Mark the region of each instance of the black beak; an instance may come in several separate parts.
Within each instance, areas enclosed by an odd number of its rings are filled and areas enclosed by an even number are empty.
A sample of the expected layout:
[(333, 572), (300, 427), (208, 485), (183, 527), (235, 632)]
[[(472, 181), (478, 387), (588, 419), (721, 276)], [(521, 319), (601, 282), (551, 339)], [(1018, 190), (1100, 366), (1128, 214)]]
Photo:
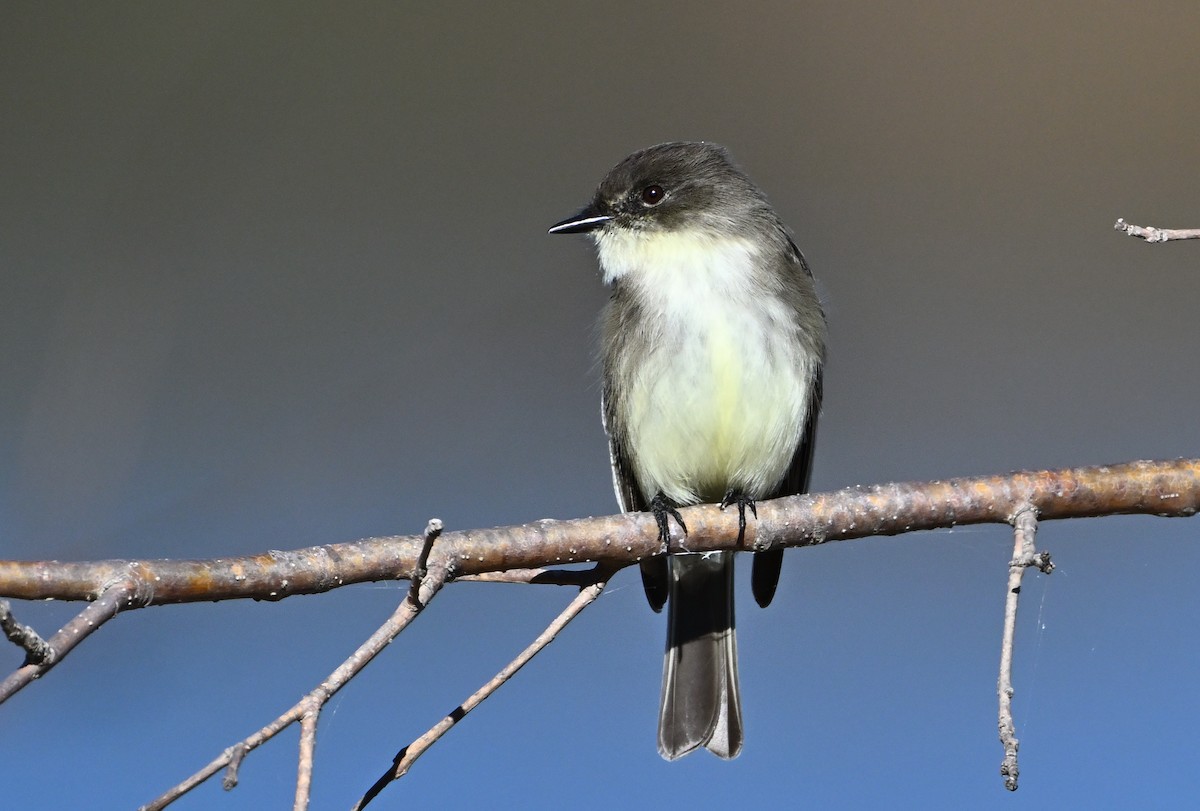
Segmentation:
[(613, 219), (611, 215), (602, 214), (594, 204), (586, 207), (578, 213), (552, 226), (548, 232), (552, 234), (566, 234), (587, 233), (601, 228), (604, 224)]

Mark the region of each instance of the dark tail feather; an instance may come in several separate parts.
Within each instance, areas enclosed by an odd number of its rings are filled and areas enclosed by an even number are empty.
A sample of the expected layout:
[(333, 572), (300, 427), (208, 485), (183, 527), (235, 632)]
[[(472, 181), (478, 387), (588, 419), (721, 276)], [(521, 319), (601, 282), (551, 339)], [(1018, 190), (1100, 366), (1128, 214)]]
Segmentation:
[(658, 744), (660, 755), (669, 760), (674, 760), (702, 746), (722, 758), (734, 758), (740, 753), (743, 740), (733, 603), (733, 553), (670, 555), (670, 594), (668, 602), (668, 636), (665, 656)]
[(669, 574), (668, 556), (660, 555), (641, 561), (640, 570), (645, 594), (652, 609), (656, 614), (661, 611), (669, 596)]
[(779, 580), (782, 566), (784, 549), (776, 549), (753, 554), (751, 579), (752, 591), (755, 599), (759, 606), (764, 608), (768, 607), (774, 597)]

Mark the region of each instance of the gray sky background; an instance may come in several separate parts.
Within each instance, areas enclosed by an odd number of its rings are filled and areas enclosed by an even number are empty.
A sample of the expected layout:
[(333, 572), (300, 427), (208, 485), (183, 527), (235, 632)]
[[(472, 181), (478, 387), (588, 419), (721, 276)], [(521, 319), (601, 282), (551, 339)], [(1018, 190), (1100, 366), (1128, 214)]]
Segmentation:
[[(822, 285), (832, 330), (813, 488), (1196, 454), (1198, 244), (1146, 245), (1112, 231), (1115, 218), (1170, 227), (1200, 226), (1195, 167), (1200, 119), (1200, 5), (1073, 2), (344, 4), (242, 3), (5, 4), (0, 10), (0, 556), (18, 558), (211, 557), (417, 531), (434, 515), (454, 529), (613, 512), (594, 363), (594, 317), (606, 297), (586, 240), (545, 236), (546, 227), (582, 206), (605, 171), (631, 150), (668, 139), (705, 139), (725, 143), (793, 228)], [(654, 751), (663, 628), (628, 572), (544, 654), (429, 753), (378, 807), (754, 807), (1025, 808), (1178, 806), (1197, 795), (1198, 523), (1145, 517), (1043, 525), (1039, 539), (1060, 565), (1054, 576), (1029, 576), (1022, 608), (1016, 678), (1023, 787), (1011, 797), (1001, 788), (994, 694), (1009, 537), (1004, 528), (970, 528), (791, 552), (775, 606), (738, 612), (748, 744), (733, 764), (698, 755), (667, 765)], [(123, 615), (0, 711), (0, 793), (12, 806), (130, 808), (149, 799), (276, 715), (333, 668), (395, 606), (403, 586), (385, 583), (278, 603), (175, 606)], [(455, 585), (326, 711), (319, 735), (314, 808), (346, 808), (401, 748), (488, 678), (555, 615), (570, 595), (550, 588)], [(179, 809), (289, 808), (294, 777), (295, 733), (251, 754), (231, 794), (212, 781), (176, 805)], [(19, 617), (49, 634), (78, 606), (18, 605)], [(6, 671), (21, 657), (0, 649)]]

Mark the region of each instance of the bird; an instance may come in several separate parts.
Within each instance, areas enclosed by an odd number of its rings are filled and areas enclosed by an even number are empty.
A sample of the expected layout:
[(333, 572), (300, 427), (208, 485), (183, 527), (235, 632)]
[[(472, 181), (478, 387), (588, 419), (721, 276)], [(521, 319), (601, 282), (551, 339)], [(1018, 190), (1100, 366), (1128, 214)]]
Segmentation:
[[(612, 293), (601, 315), (602, 413), (617, 500), (623, 512), (653, 512), (664, 551), (670, 547), (672, 519), (687, 536), (679, 508), (704, 502), (738, 507), (739, 543), (744, 539), (747, 509), (757, 519), (756, 501), (807, 492), (823, 392), (826, 322), (812, 273), (793, 237), (761, 191), (718, 144), (680, 140), (638, 150), (616, 164), (601, 181), (588, 206), (548, 229), (553, 234), (588, 234), (594, 241), (603, 280)], [(640, 561), (645, 597), (656, 613), (667, 605), (667, 631), (658, 730), (658, 752), (672, 761), (702, 747), (727, 760), (741, 753), (744, 735), (738, 674), (733, 592), (734, 552), (673, 552)], [(756, 603), (766, 608), (774, 596), (781, 571), (782, 549), (754, 553), (751, 582)]]

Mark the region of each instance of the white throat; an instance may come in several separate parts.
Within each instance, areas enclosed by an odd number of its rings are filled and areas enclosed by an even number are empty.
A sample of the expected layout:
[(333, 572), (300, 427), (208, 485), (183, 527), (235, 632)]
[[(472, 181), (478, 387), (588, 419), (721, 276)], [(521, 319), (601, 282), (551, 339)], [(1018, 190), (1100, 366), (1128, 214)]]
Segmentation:
[(750, 240), (735, 237), (717, 236), (696, 230), (645, 232), (606, 229), (594, 234), (605, 284), (611, 284), (619, 280), (640, 287), (647, 284), (673, 286), (679, 283), (694, 291), (696, 285), (713, 286), (746, 281), (748, 276), (754, 275), (758, 250)]

